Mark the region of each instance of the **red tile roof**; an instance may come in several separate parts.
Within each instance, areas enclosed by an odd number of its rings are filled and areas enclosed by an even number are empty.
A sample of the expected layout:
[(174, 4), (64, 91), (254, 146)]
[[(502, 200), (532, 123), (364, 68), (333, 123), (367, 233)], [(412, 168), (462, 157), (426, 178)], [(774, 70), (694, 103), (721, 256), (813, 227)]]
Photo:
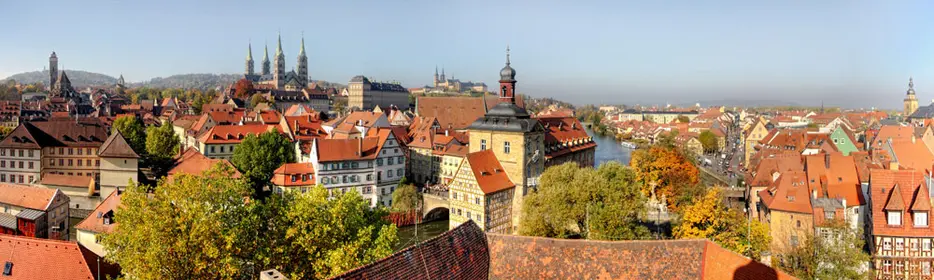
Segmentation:
[(171, 178), (176, 175), (185, 174), (199, 175), (208, 170), (216, 164), (219, 163), (227, 165), (232, 169), (234, 173), (233, 178), (240, 178), (241, 174), (233, 166), (230, 162), (224, 159), (212, 159), (208, 158), (193, 148), (189, 148), (178, 158), (174, 167), (168, 171), (167, 177)]
[(241, 122), (244, 118), (245, 112), (240, 110), (236, 110), (232, 111), (220, 111), (208, 112), (212, 120), (217, 124), (236, 124)]
[(811, 191), (817, 190), (818, 197), (841, 198), (845, 198), (848, 206), (865, 205), (866, 201), (862, 194), (860, 181), (858, 176), (855, 162), (852, 156), (844, 156), (839, 153), (832, 153), (830, 154), (822, 154), (807, 156), (806, 161), (808, 182), (808, 186)]
[(707, 240), (624, 241), (605, 241), (558, 239), (512, 235), (487, 234), (490, 251), (490, 279), (795, 279), (789, 275), (725, 249)]
[(348, 271), (331, 279), (427, 279), (487, 279), (490, 274), (490, 257), (486, 237), (482, 230), (471, 220), (457, 227), (433, 238), (394, 253), (383, 259)]
[(389, 138), (391, 134), (391, 130), (380, 130), (377, 136), (354, 139), (315, 139), (318, 159), (319, 162), (339, 161), (350, 160), (375, 159), (385, 143)]
[(914, 132), (914, 128), (907, 126), (890, 126), (882, 126), (872, 139), (871, 144), (873, 148), (880, 148), (888, 139), (897, 140), (910, 140)]
[(551, 158), (578, 151), (587, 149), (596, 148), (596, 144), (580, 122), (575, 117), (537, 117), (538, 121), (545, 127), (545, 138), (544, 142), (546, 149), (546, 158)]
[(75, 242), (44, 239), (37, 239), (25, 237), (5, 235), (0, 235), (0, 255), (4, 256), (4, 261), (12, 262), (12, 273), (8, 276), (0, 276), (1, 279), (20, 280), (46, 279), (67, 280), (88, 280), (95, 279), (92, 273), (79, 245)]
[(934, 161), (934, 155), (920, 139), (914, 140), (893, 140), (891, 146), (900, 167), (921, 170), (929, 169)]
[[(274, 185), (281, 186), (307, 186), (316, 184), (314, 176), (315, 169), (311, 163), (285, 163), (274, 171), (271, 181)], [(293, 176), (295, 176), (295, 181), (291, 180)]]
[[(417, 97), (417, 114), (422, 117), (432, 117), (437, 119), (442, 129), (451, 129), (458, 130), (465, 129), (479, 118), (485, 115), (487, 108), (491, 108), (503, 101), (496, 96), (489, 95), (485, 97), (427, 97), (423, 96)], [(516, 97), (517, 106), (525, 108), (524, 99)], [(484, 106), (484, 98), (486, 106)]]
[[(919, 188), (926, 188), (923, 171), (911, 170), (872, 169), (870, 187), (871, 207), (872, 235), (916, 237), (924, 236), (929, 237), (934, 236), (934, 228), (928, 227), (913, 227), (914, 216), (905, 210), (917, 199), (924, 199), (923, 193), (918, 191)], [(900, 226), (888, 226), (886, 210), (902, 211), (902, 220)]]
[[(119, 191), (114, 191), (106, 198), (83, 220), (75, 226), (76, 229), (88, 231), (96, 233), (111, 233), (116, 226), (116, 222), (112, 220), (109, 224), (104, 224), (104, 216), (107, 216), (109, 212), (116, 211), (121, 204), (121, 195)], [(113, 212), (108, 215), (113, 215)]]
[(774, 211), (776, 210), (781, 211), (803, 213), (811, 214), (812, 210), (810, 200), (810, 193), (807, 186), (807, 175), (802, 171), (794, 171), (783, 173), (772, 185), (758, 193), (763, 203), (769, 210)]
[(272, 131), (281, 132), (281, 130), (277, 125), (255, 124), (245, 124), (243, 125), (216, 125), (204, 133), (199, 138), (199, 142), (207, 144), (236, 144), (242, 142), (245, 137), (251, 134), (258, 135), (268, 131)]
[(0, 203), (38, 210), (47, 210), (56, 196), (60, 191), (56, 189), (19, 185), (0, 183)]
[(492, 150), (485, 150), (467, 154), (466, 159), (481, 190), (486, 194), (490, 194), (515, 187), (515, 184), (509, 178), (499, 161), (496, 157)]
[(62, 186), (80, 188), (89, 188), (88, 192), (91, 194), (93, 193), (93, 187), (92, 183), (94, 178), (90, 176), (86, 176), (62, 175), (58, 174), (46, 173), (41, 176), (40, 184), (47, 186)]
[[(28, 122), (19, 125), (9, 134), (0, 141), (0, 148), (34, 149), (38, 149), (41, 147), (32, 133), (39, 130)], [(43, 133), (40, 130), (39, 133)]]

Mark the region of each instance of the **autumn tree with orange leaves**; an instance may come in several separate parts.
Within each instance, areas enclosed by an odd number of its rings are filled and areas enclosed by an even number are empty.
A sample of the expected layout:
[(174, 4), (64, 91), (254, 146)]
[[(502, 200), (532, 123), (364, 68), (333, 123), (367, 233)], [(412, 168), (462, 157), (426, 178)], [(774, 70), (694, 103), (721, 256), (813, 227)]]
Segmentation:
[(240, 79), (235, 86), (235, 97), (240, 98), (245, 100), (251, 96), (254, 90), (253, 83), (246, 79)]
[(681, 201), (690, 201), (695, 196), (699, 186), (699, 170), (686, 155), (675, 147), (664, 145), (653, 145), (653, 146), (633, 152), (630, 165), (636, 170), (637, 179), (643, 183), (642, 191), (646, 196), (658, 199), (666, 198), (669, 208), (676, 210)]

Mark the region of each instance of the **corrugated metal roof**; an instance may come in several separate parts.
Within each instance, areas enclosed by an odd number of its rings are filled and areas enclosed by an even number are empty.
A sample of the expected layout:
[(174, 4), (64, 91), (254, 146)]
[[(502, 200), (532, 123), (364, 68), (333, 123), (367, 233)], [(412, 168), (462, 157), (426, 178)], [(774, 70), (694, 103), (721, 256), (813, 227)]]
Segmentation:
[(0, 213), (0, 227), (2, 227), (10, 229), (17, 229), (17, 220), (15, 216), (10, 214), (4, 213)]
[(16, 215), (17, 218), (21, 218), (29, 220), (35, 220), (42, 216), (44, 212), (36, 210), (30, 209), (24, 209)]

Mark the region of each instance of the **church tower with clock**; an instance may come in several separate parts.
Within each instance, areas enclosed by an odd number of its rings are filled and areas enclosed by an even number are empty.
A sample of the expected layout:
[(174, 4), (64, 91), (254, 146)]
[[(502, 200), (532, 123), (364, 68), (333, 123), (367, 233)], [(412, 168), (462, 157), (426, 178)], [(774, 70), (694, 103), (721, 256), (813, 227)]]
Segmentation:
[(485, 115), (474, 122), (468, 127), (469, 135), (469, 151), (472, 153), (489, 149), (493, 152), (512, 182), (515, 186), (515, 193), (513, 197), (513, 225), (518, 225), (523, 197), (538, 186), (538, 181), (544, 169), (544, 128), (539, 121), (531, 117), (524, 108), (517, 106), (515, 94), (516, 72), (510, 65), (509, 51), (507, 47), (506, 64), (500, 71), (500, 103), (489, 109)]

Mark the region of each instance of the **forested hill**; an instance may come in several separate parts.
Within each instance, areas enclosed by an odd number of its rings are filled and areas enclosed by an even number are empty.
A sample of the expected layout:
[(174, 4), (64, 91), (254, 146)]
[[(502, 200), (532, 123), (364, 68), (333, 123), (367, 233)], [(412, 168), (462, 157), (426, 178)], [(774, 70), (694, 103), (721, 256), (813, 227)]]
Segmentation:
[[(103, 74), (90, 72), (79, 70), (66, 70), (66, 74), (74, 87), (80, 87), (96, 85), (115, 85), (117, 78)], [(31, 84), (39, 82), (46, 86), (49, 82), (49, 70), (41, 70), (43, 71), (38, 71), (19, 73), (3, 79), (3, 81), (12, 79), (21, 84)]]
[(242, 74), (180, 74), (167, 77), (160, 77), (154, 78), (147, 82), (133, 83), (127, 86), (134, 87), (139, 87), (143, 86), (153, 88), (196, 88), (202, 90), (208, 90), (219, 86), (223, 87), (231, 84), (242, 78)]

